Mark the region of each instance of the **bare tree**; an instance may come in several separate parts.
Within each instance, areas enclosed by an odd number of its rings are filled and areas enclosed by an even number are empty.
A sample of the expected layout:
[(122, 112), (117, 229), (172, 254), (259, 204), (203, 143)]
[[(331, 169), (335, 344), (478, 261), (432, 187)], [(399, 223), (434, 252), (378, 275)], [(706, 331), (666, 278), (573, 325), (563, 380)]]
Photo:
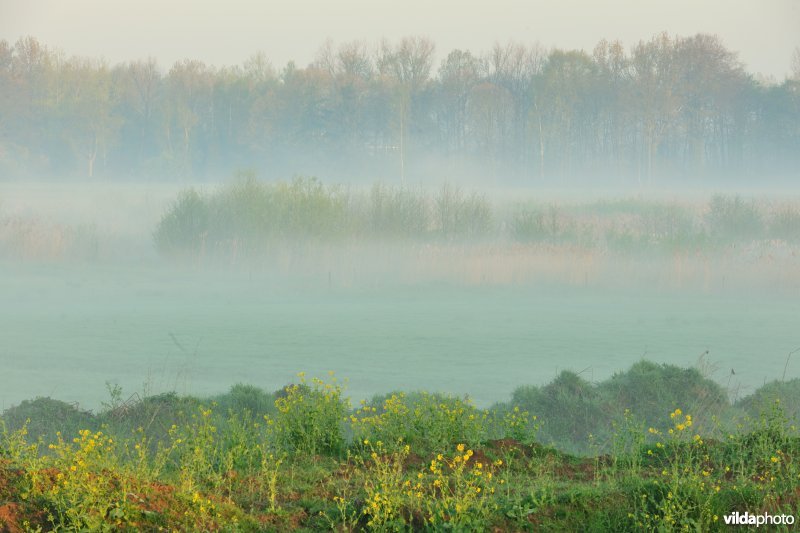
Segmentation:
[(398, 103), (400, 167), (401, 180), (405, 180), (405, 171), (407, 136), (409, 118), (412, 114), (413, 98), (422, 90), (429, 80), (432, 67), (435, 45), (430, 39), (421, 37), (405, 37), (398, 45), (393, 46), (387, 41), (383, 41), (379, 49), (376, 65), (379, 73), (395, 86)]

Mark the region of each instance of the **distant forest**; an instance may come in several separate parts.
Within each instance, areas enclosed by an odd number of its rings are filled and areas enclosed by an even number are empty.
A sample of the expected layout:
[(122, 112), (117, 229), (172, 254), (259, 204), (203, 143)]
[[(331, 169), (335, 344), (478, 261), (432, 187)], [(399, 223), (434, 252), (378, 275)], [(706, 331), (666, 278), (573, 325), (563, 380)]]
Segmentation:
[(600, 41), (591, 53), (502, 43), (480, 54), (456, 49), (437, 59), (434, 41), (412, 36), (398, 42), (323, 44), (314, 62), (303, 68), (291, 62), (278, 70), (262, 52), (237, 67), (211, 67), (198, 60), (183, 60), (167, 68), (153, 58), (113, 65), (98, 58), (70, 57), (32, 37), (0, 42), (0, 178), (19, 176), (54, 176), (151, 179), (214, 179), (248, 167), (269, 178), (301, 173), (347, 178), (420, 180), (434, 174), (453, 180), (463, 176), (486, 179), (488, 183), (618, 179), (644, 183), (728, 178), (758, 181), (770, 175), (800, 180), (800, 49), (796, 49), (789, 79), (766, 82), (745, 71), (737, 56), (712, 35), (677, 37), (661, 34), (628, 48), (617, 42)]

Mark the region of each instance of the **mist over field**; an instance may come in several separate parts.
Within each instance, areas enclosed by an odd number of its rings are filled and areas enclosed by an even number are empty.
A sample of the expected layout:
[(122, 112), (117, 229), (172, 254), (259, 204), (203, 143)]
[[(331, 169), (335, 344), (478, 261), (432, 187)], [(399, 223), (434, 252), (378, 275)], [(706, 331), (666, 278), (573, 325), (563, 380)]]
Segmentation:
[(261, 51), (240, 65), (210, 66), (197, 57), (162, 66), (157, 57), (114, 63), (95, 57), (68, 56), (55, 45), (30, 36), (0, 43), (0, 170), (0, 259), (4, 271), (2, 407), (44, 394), (97, 408), (105, 395), (104, 382), (119, 384), (127, 393), (177, 390), (186, 394), (216, 394), (241, 381), (277, 390), (299, 371), (336, 372), (352, 381), (349, 392), (355, 400), (391, 389), (427, 389), (469, 395), (481, 406), (502, 400), (521, 384), (544, 384), (566, 369), (596, 383), (642, 359), (684, 366), (699, 364), (736, 399), (770, 380), (792, 378), (800, 371), (787, 356), (796, 346), (800, 209), (796, 180), (800, 161), (800, 52), (796, 50), (784, 80), (752, 75), (718, 36), (658, 34), (630, 45), (604, 38), (588, 51), (500, 41), (485, 50), (438, 50), (434, 40), (418, 36), (376, 41), (323, 41), (310, 64), (277, 66)]
[[(748, 11), (739, 5), (716, 27), (701, 9), (696, 22), (635, 39), (627, 26), (587, 46), (572, 33), (545, 45), (508, 22), (508, 36), (486, 44), (492, 22), (517, 11), (516, 3), (491, 14), (465, 9), (464, 24), (487, 20), (471, 41), (436, 33), (431, 37), (385, 25), (385, 38), (374, 38), (380, 23), (347, 34), (332, 22), (313, 54), (287, 34), (299, 60), (256, 49), (239, 64), (219, 62), (252, 37), (251, 28), (210, 57), (174, 58), (186, 48), (161, 30), (177, 26), (171, 6), (151, 29), (162, 54), (141, 54), (120, 35), (92, 54), (72, 55), (92, 41), (64, 35), (85, 23), (0, 2), (0, 10), (17, 16), (15, 27), (0, 21), (0, 530), (17, 531), (30, 520), (44, 529), (307, 530), (679, 530), (719, 530), (722, 516), (738, 511), (796, 512), (800, 413), (800, 47), (777, 22), (774, 39), (786, 47), (784, 66), (748, 40), (729, 37)], [(540, 17), (555, 23), (564, 17), (554, 6)], [(197, 7), (195, 34), (206, 23)], [(432, 11), (425, 24), (445, 24)]]
[(322, 375), (331, 370), (350, 379), (348, 394), (360, 400), (384, 390), (423, 389), (468, 395), (483, 407), (505, 399), (517, 386), (547, 383), (565, 369), (596, 383), (642, 359), (691, 367), (706, 353), (709, 375), (740, 398), (772, 379), (797, 377), (800, 370), (787, 356), (795, 347), (800, 277), (797, 233), (800, 199), (784, 193), (716, 196), (703, 192), (592, 193), (485, 189), (326, 186), (310, 180), (269, 184), (241, 175), (220, 184), (200, 184), (189, 197), (181, 184), (6, 182), (2, 207), (3, 317), (4, 408), (38, 395), (62, 398), (96, 408), (107, 398), (104, 382), (119, 383), (126, 392), (217, 394), (242, 381), (275, 390), (292, 381), (299, 370)]

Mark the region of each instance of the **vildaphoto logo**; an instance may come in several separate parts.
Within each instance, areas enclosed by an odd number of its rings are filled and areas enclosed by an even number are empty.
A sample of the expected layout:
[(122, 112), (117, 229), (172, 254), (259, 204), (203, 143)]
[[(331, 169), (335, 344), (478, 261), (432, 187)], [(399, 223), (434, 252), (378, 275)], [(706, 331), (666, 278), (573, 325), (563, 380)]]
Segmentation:
[(767, 513), (759, 514), (752, 514), (748, 512), (740, 513), (738, 511), (724, 516), (724, 523), (727, 525), (754, 525), (757, 527), (764, 525), (793, 525), (795, 522), (795, 517), (792, 515), (778, 514), (780, 515), (771, 515)]

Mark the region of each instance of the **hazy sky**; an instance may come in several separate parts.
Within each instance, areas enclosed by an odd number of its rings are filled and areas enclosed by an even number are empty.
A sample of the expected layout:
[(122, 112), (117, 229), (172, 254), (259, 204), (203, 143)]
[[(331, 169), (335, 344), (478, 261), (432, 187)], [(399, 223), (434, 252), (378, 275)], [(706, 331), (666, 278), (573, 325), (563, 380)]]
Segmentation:
[(522, 42), (591, 50), (599, 38), (621, 39), (627, 46), (665, 30), (673, 34), (687, 35), (699, 32), (719, 34), (728, 47), (738, 52), (749, 70), (781, 78), (788, 72), (792, 50), (800, 44), (800, 0), (493, 0), (489, 1), (449, 0), (331, 0), (259, 1), (232, 0), (216, 2), (193, 0), (0, 0), (0, 38), (14, 42), (22, 35), (31, 35), (70, 54), (102, 56), (113, 62), (156, 56), (164, 68), (180, 58), (197, 58), (214, 65), (239, 64), (257, 51), (264, 51), (277, 68), (292, 59), (306, 66), (328, 36), (337, 42), (359, 39), (376, 41), (382, 37), (394, 39), (407, 35), (424, 35), (435, 39), (439, 59), (453, 47), (484, 51), (496, 41), (505, 42), (512, 39)]

